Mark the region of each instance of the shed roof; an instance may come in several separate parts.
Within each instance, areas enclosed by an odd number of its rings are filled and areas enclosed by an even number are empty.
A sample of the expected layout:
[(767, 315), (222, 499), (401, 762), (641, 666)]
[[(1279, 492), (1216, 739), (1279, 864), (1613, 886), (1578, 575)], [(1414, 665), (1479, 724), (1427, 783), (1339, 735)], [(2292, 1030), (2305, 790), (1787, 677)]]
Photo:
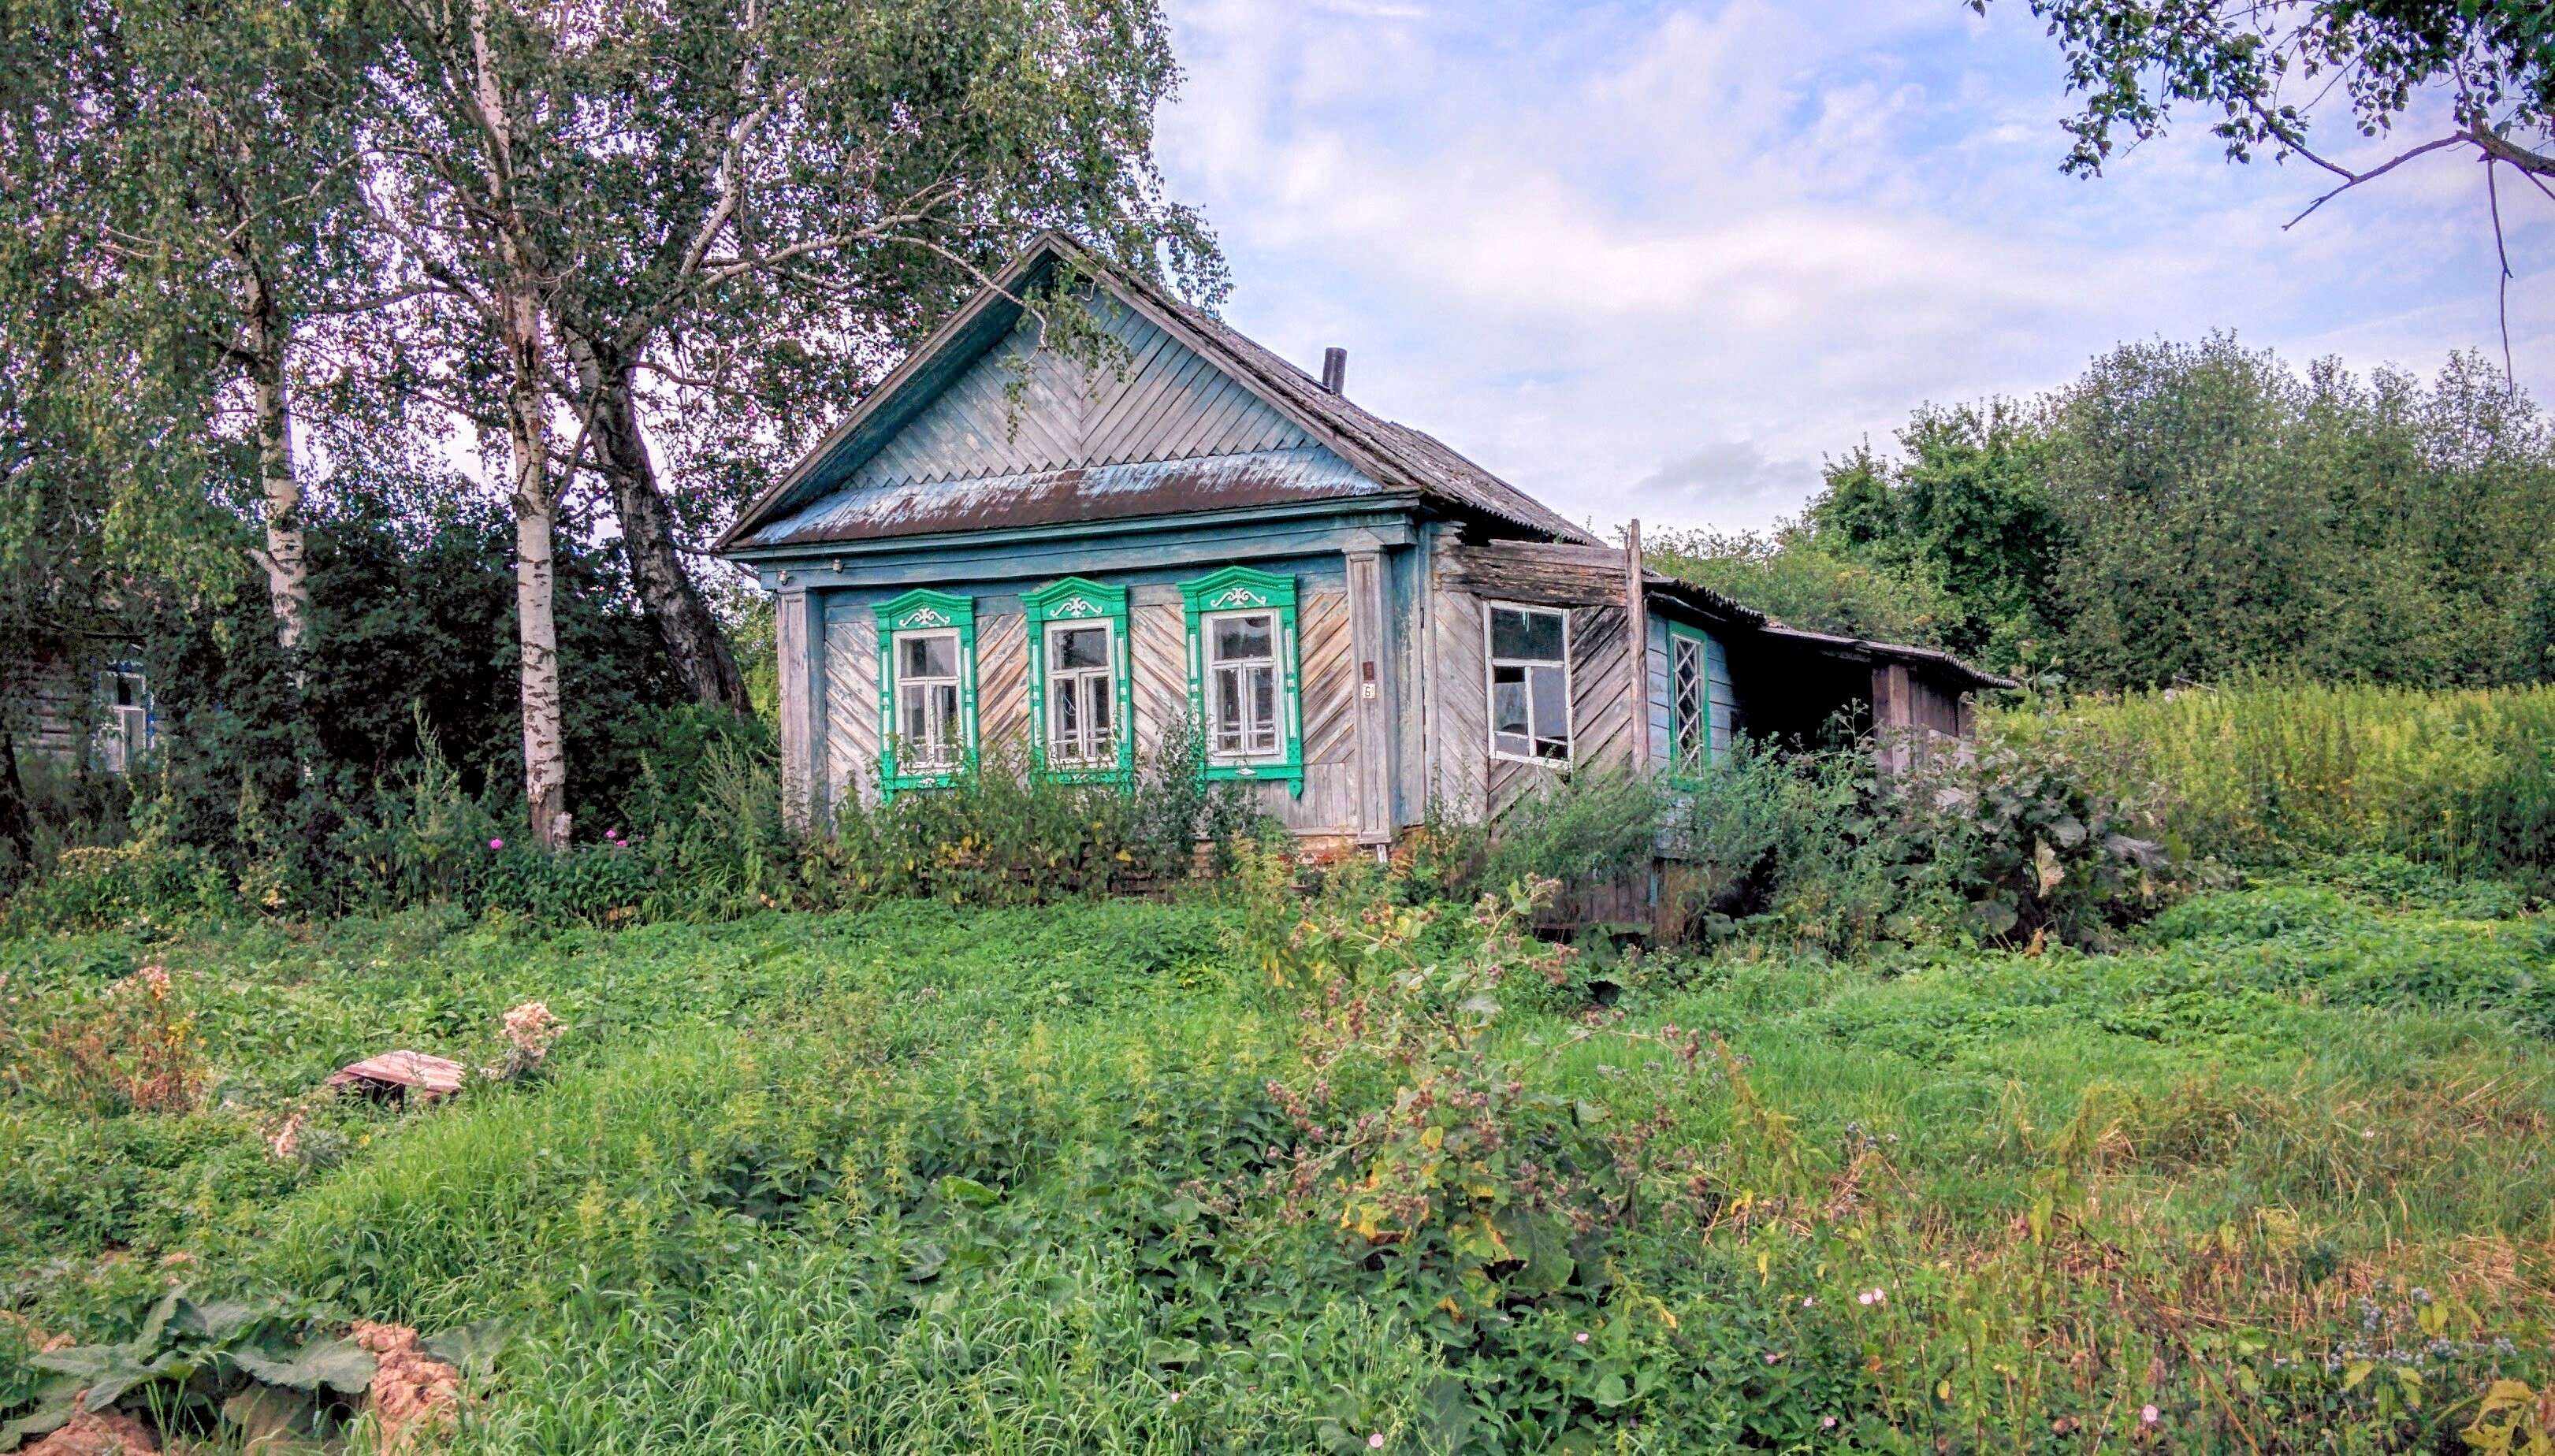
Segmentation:
[[(780, 481), (752, 503), (717, 544), (720, 550), (741, 550), (1311, 500), (1403, 495), (1559, 541), (1594, 546), (1598, 539), (1426, 433), (1374, 416), (1220, 321), (1053, 233), (1038, 240), (911, 355)], [(1115, 444), (1177, 458), (1079, 458), (1069, 441), (1038, 455), (1016, 409), (1002, 430), (971, 429), (967, 422), (925, 418), (1013, 333), (1025, 310), (1021, 299), (1061, 264), (1095, 281), (1132, 315), (1134, 366), (1161, 377), (1143, 381), (1152, 399), (1184, 393), (1204, 425), (1180, 441), (1122, 429)], [(919, 466), (900, 474), (872, 468), (910, 426), (959, 446), (963, 463)], [(1036, 377), (1034, 365), (1015, 365), (1003, 390), (1008, 407), (1032, 395), (1057, 408), (1071, 408), (1070, 389)], [(1202, 382), (1188, 355), (1202, 359), (1218, 378)]]
[(1762, 630), (1765, 638), (1793, 642), (1834, 656), (1896, 662), (1950, 675), (1966, 683), (1970, 689), (2011, 689), (2018, 685), (2014, 680), (1988, 672), (1945, 651), (1815, 632), (1768, 622)]

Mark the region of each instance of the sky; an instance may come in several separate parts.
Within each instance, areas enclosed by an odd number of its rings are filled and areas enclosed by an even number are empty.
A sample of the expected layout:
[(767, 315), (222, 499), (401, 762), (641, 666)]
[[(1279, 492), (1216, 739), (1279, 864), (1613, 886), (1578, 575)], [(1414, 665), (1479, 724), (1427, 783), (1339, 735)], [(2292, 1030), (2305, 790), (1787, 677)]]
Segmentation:
[[(2074, 379), (2094, 356), (2125, 340), (2196, 340), (2219, 328), (2301, 366), (2316, 357), (2433, 374), (2456, 348), (2502, 349), (2483, 169), (2444, 157), (2415, 164), (2282, 230), (2324, 188), (2307, 164), (2230, 166), (2197, 113), (2087, 182), (2059, 175), (2068, 105), (2057, 49), (2016, 0), (1977, 16), (1958, 0), (1803, 0), (1799, 3), (1538, 5), (1496, 0), (1167, 0), (1186, 83), (1160, 124), (1156, 151), (1173, 195), (1204, 212), (1232, 268), (1226, 320), (1315, 373), (1326, 345), (1348, 349), (1347, 393), (1372, 411), (1427, 430), (1575, 519), (1611, 528), (1760, 530), (1796, 511), (1818, 486), (1820, 462), (1866, 441), (1885, 449), (1919, 405), (2033, 394)], [(2555, 405), (2555, 203), (2516, 191), (2504, 173), (2511, 347), (2521, 387)]]

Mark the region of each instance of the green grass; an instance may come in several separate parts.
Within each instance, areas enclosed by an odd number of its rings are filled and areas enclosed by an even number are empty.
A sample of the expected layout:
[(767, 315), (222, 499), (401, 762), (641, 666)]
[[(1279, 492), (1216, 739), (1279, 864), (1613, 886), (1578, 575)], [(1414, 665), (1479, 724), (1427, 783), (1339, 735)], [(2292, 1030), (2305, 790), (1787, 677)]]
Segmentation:
[[(519, 1333), (458, 1441), (486, 1451), (1102, 1451), (1506, 1450), (1935, 1449), (2123, 1449), (2148, 1405), (2184, 1449), (2377, 1449), (2455, 1430), (2455, 1401), (2494, 1373), (2545, 1380), (2555, 1188), (2555, 935), (2504, 889), (2369, 859), (2185, 903), (2119, 956), (1897, 951), (1851, 962), (1758, 951), (1593, 964), (1561, 989), (1513, 979), (1486, 1048), (1644, 1170), (1634, 1214), (1579, 1235), (1569, 1281), (1455, 1325), (1435, 1315), (1416, 1274), (1299, 1210), (1280, 1187), (1299, 1135), (1268, 1085), (1301, 1082), (1307, 993), (1271, 988), (1246, 950), (1255, 912), (1240, 905), (1117, 902), (996, 911), (906, 902), (856, 913), (547, 934), (431, 912), (330, 925), (23, 939), (0, 949), (11, 1026), (0, 1051), (0, 1300), (39, 1328), (112, 1338), (163, 1284), (287, 1290), (353, 1316), (436, 1326), (503, 1315)], [(210, 1071), (196, 1111), (135, 1114), (68, 1105), (47, 1059), (120, 977), (165, 963)], [(543, 1076), (407, 1113), (307, 1095), (338, 1062), (397, 1044), (488, 1062), (498, 1014), (544, 998), (570, 1027)], [(1690, 1071), (1646, 1034), (1673, 1025), (1725, 1038)], [(2404, 1381), (2348, 1374), (2386, 1349), (2413, 1349), (2424, 1406)], [(303, 1156), (276, 1158), (265, 1141), (291, 1108), (309, 1112)], [(2458, 1310), (2431, 1352), (2415, 1287)], [(1422, 941), (1451, 955), (1470, 937), (1441, 922)], [(1578, 999), (1591, 976), (1621, 989), (1609, 1008)]]

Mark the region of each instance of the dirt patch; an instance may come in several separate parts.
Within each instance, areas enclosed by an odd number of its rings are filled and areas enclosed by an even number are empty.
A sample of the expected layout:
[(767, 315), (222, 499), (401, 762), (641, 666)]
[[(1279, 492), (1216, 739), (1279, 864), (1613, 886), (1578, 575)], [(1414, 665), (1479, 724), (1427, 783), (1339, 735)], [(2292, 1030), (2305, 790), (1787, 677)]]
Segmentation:
[(114, 1452), (136, 1456), (160, 1451), (157, 1440), (149, 1428), (133, 1416), (113, 1411), (99, 1413), (79, 1411), (68, 1422), (24, 1449), (20, 1456), (111, 1456)]
[(434, 1360), (420, 1347), (418, 1331), (408, 1326), (356, 1321), (350, 1334), (355, 1343), (375, 1356), (379, 1367), (369, 1389), (369, 1399), (383, 1452), (412, 1451), (422, 1439), (450, 1427), (459, 1399), (460, 1373), (453, 1367)]

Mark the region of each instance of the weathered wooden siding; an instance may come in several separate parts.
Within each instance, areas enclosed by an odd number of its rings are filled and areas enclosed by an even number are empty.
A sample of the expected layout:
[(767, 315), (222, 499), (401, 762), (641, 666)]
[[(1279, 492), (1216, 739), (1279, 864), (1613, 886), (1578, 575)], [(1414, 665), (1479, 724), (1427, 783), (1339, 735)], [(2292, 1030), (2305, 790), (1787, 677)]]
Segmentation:
[(1129, 634), (1132, 653), (1131, 667), (1139, 767), (1145, 766), (1157, 751), (1165, 734), (1188, 717), (1185, 611), (1178, 592), (1174, 587), (1138, 587), (1131, 592)]
[(1446, 584), (1443, 572), (1430, 600), (1431, 669), (1433, 693), (1432, 792), (1446, 814), (1459, 819), (1479, 817), (1491, 808), (1488, 749), (1488, 710), (1483, 618), (1479, 601), (1468, 593)]
[(881, 750), (876, 619), (864, 608), (830, 617), (825, 628), (825, 703), (827, 803), (836, 804), (856, 795), (864, 803), (876, 800)]
[(1578, 768), (1625, 767), (1631, 763), (1632, 737), (1637, 728), (1635, 663), (1627, 610), (1621, 605), (1581, 606), (1569, 611), (1572, 702), (1572, 764)]
[(1024, 613), (1017, 611), (977, 618), (978, 725), (980, 749), (998, 756), (1018, 756), (1025, 762), (1031, 725), (1029, 716), (1027, 620)]
[(1055, 351), (1034, 348), (1034, 331), (1021, 330), (984, 355), (848, 481), (852, 489), (1006, 475), (1029, 471), (1298, 448), (1313, 443), (1298, 425), (1149, 321), (1112, 305), (1103, 321), (1130, 352), (1123, 374), (1105, 362), (1092, 374)]
[(1302, 713), (1305, 784), (1301, 797), (1291, 796), (1279, 786), (1263, 791), (1264, 800), (1294, 832), (1318, 835), (1354, 835), (1357, 830), (1355, 741), (1355, 691), (1348, 594), (1335, 588), (1299, 595), (1297, 616), (1300, 708)]

